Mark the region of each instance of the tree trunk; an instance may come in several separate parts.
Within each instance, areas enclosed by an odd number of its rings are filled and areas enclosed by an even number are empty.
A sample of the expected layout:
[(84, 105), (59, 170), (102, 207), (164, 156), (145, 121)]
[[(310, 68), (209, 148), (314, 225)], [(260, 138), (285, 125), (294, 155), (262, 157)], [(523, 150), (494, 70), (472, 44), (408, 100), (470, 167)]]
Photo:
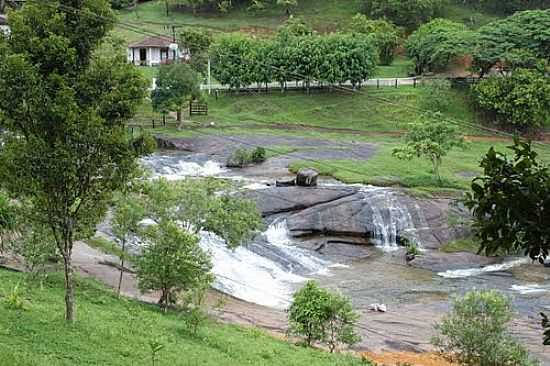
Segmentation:
[(70, 249), (65, 253), (63, 253), (64, 266), (65, 282), (65, 300), (66, 310), (65, 319), (69, 322), (74, 322), (76, 318), (75, 300), (74, 285), (74, 274), (72, 264), (71, 254), (72, 254)]
[(177, 114), (177, 120), (178, 124), (177, 128), (180, 129), (183, 127), (183, 113), (181, 108), (176, 112)]
[(4, 13), (5, 5), (5, 0), (0, 0), (0, 14)]
[(117, 291), (117, 296), (120, 297), (124, 271), (125, 259), (125, 251), (126, 241), (124, 238), (122, 241), (122, 249), (121, 264), (120, 273)]

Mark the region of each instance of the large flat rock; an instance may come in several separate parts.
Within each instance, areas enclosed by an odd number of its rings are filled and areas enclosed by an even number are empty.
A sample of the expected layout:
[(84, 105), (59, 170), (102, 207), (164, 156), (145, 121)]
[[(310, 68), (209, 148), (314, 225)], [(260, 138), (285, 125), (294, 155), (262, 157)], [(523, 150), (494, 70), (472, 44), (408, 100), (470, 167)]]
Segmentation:
[(443, 272), (449, 270), (456, 270), (460, 269), (485, 267), (485, 266), (498, 263), (502, 259), (491, 257), (487, 257), (465, 252), (457, 253), (449, 253), (437, 252), (429, 252), (421, 256), (418, 256), (412, 261), (409, 264), (415, 267), (430, 270), (434, 272)]
[(244, 196), (257, 202), (258, 208), (264, 217), (276, 214), (302, 210), (318, 205), (344, 198), (354, 194), (356, 190), (351, 188), (333, 189), (314, 188), (304, 187), (275, 187), (254, 191), (245, 192)]

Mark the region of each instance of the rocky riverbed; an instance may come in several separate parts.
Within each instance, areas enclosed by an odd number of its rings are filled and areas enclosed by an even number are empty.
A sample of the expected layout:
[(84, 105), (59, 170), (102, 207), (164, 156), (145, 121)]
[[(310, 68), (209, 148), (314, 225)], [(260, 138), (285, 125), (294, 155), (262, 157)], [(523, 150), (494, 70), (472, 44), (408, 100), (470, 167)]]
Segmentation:
[[(355, 308), (362, 314), (361, 330), (365, 338), (358, 347), (379, 350), (431, 350), (429, 341), (433, 333), (433, 325), (448, 310), (451, 297), (474, 288), (497, 288), (513, 298), (518, 314), (513, 323), (514, 333), (544, 362), (550, 363), (550, 355), (542, 353), (537, 313), (550, 304), (550, 271), (523, 258), (489, 258), (468, 253), (445, 254), (439, 250), (442, 245), (454, 239), (468, 235), (468, 229), (456, 224), (457, 218), (468, 214), (451, 199), (429, 199), (415, 197), (400, 189), (341, 184), (331, 179), (321, 178), (317, 187), (275, 187), (275, 180), (292, 178), (286, 167), (295, 160), (368, 159), (376, 152), (376, 145), (361, 143), (346, 144), (316, 139), (260, 136), (209, 136), (179, 139), (158, 138), (160, 147), (168, 148), (143, 161), (156, 175), (178, 180), (188, 176), (211, 176), (234, 180), (239, 188), (238, 193), (257, 202), (268, 228), (250, 244), (230, 252), (219, 239), (205, 235), (201, 243), (214, 256), (214, 272), (218, 277), (216, 287), (221, 291), (247, 301), (245, 322), (256, 323), (271, 329), (285, 329), (285, 309), (293, 293), (308, 278), (316, 279), (324, 286), (336, 289), (351, 297)], [(223, 164), (237, 147), (251, 147), (300, 146), (308, 149), (274, 157), (260, 165), (242, 169), (226, 169)], [(405, 260), (405, 249), (398, 244), (415, 240), (420, 246), (423, 254), (410, 263)], [(368, 310), (371, 303), (387, 304), (387, 313), (375, 313)], [(238, 311), (225, 316), (239, 320)]]

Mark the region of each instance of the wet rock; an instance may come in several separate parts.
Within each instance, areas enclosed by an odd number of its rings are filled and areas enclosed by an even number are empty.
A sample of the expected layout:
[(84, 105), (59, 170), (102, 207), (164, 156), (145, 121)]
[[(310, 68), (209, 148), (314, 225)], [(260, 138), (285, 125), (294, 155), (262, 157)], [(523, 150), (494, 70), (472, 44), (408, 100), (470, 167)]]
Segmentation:
[(384, 304), (380, 304), (374, 303), (376, 304), (370, 304), (369, 306), (369, 310), (372, 311), (376, 312), (380, 312), (384, 313), (387, 312), (387, 306)]
[(333, 189), (322, 189), (299, 187), (274, 187), (257, 191), (251, 191), (244, 193), (245, 197), (256, 201), (258, 208), (264, 217), (280, 213), (303, 210), (311, 207), (340, 199), (354, 194), (356, 190), (351, 188)]
[(294, 179), (290, 180), (277, 180), (276, 183), (276, 187), (288, 187), (295, 186), (296, 184), (296, 180)]
[(316, 187), (317, 185), (317, 181), (319, 174), (316, 170), (310, 168), (306, 168), (304, 169), (300, 169), (297, 174), (296, 180), (296, 184), (297, 186), (308, 187)]
[(497, 263), (501, 260), (498, 258), (481, 256), (470, 253), (447, 253), (437, 252), (429, 252), (415, 258), (410, 264), (415, 267), (430, 270), (434, 272), (441, 272), (449, 270), (454, 270), (468, 268), (477, 268)]

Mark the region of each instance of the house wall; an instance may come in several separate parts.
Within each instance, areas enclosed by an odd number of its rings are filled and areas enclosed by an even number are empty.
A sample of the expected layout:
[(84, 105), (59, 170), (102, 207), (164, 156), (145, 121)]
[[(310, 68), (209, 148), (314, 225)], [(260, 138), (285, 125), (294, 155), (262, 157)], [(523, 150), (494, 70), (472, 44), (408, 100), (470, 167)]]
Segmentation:
[[(156, 47), (150, 48), (152, 47), (145, 49), (147, 50), (146, 65), (149, 66), (157, 66), (161, 64), (165, 60), (161, 60), (161, 49)], [(129, 63), (133, 63), (138, 66), (140, 65), (140, 48), (127, 48), (127, 60)], [(173, 51), (168, 51), (168, 59), (173, 61)], [(177, 57), (180, 57), (179, 52)]]

